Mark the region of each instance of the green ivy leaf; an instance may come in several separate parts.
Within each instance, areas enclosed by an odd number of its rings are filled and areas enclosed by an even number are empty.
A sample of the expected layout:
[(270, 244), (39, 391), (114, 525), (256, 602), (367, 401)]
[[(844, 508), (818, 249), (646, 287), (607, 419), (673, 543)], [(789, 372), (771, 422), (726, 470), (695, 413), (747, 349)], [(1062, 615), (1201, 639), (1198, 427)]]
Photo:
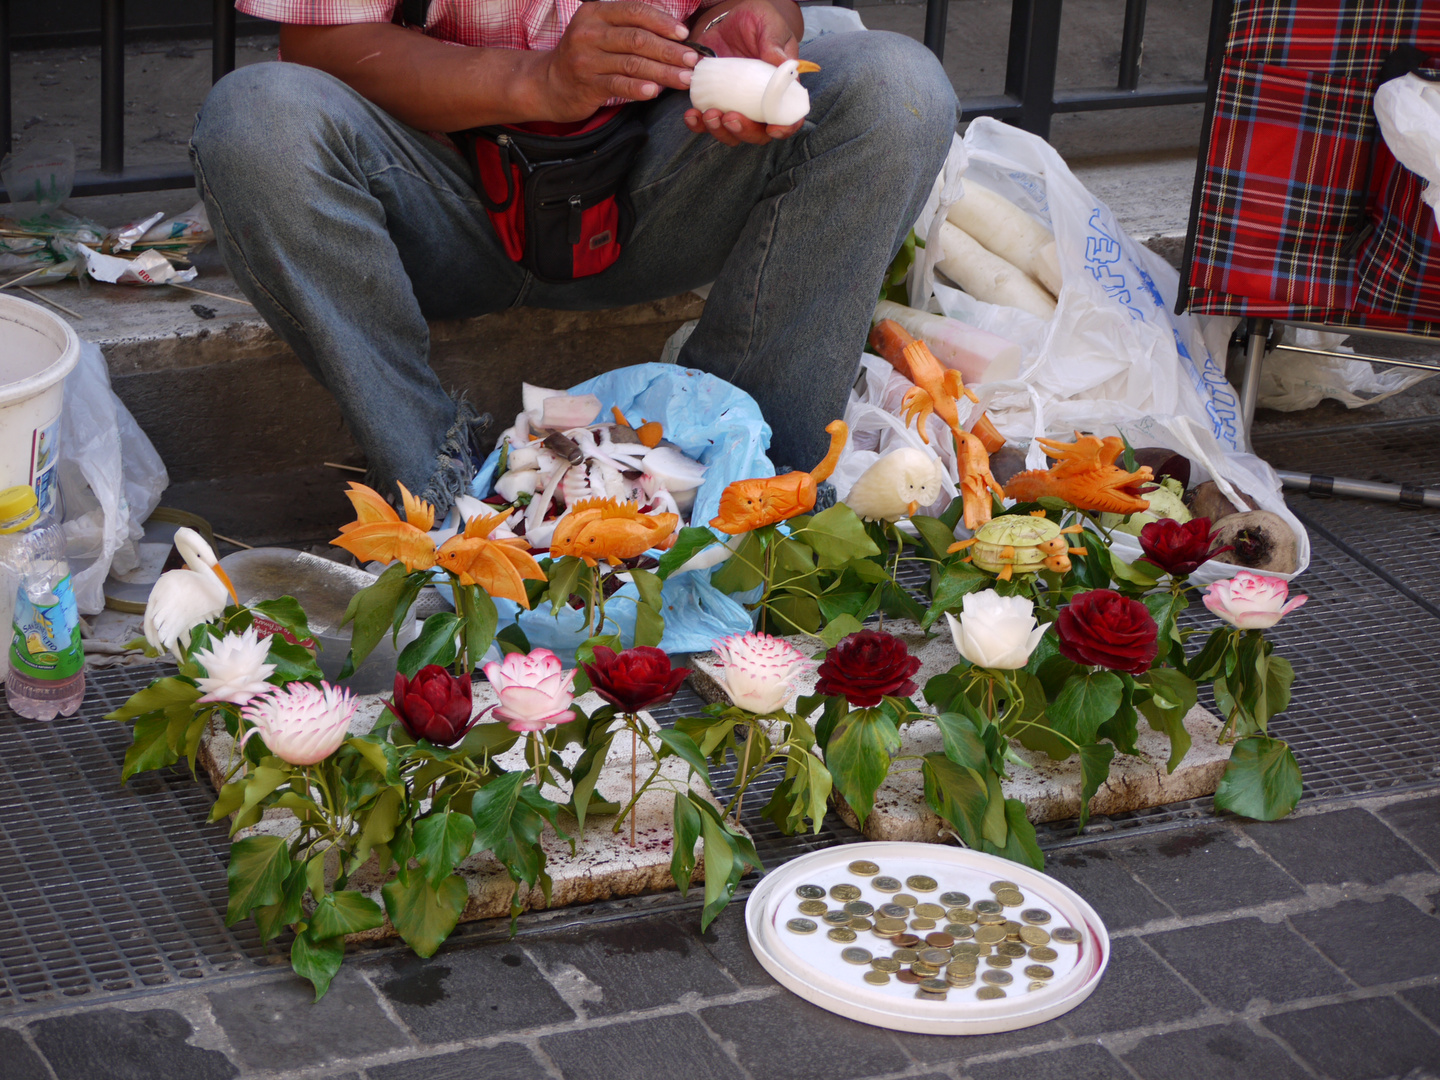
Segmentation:
[(957, 559), (944, 566), (932, 580), (931, 604), (921, 621), (922, 628), (927, 629), (942, 617), (944, 613), (962, 610), (964, 595), (992, 587), (995, 580), (991, 575), (969, 563), (962, 562)]
[(704, 907), (702, 913), (702, 932), (729, 902), (738, 881), (737, 862), (731, 847), (728, 834), (714, 818), (707, 814), (701, 814), (704, 843)]
[(550, 563), (546, 571), (549, 584), (547, 596), (553, 611), (557, 614), (568, 605), (571, 596), (577, 593), (580, 575), (585, 566), (582, 560), (575, 556), (566, 556)]
[(232, 843), (227, 874), (229, 898), (225, 923), (229, 926), (242, 919), (255, 907), (279, 903), (282, 899), (284, 885), (293, 868), (285, 838), (260, 834)]
[(460, 586), (468, 591), (463, 603), (465, 608), (463, 631), (467, 658), (472, 671), (478, 667), (494, 640), (498, 623), (498, 613), (492, 598), (479, 586)]
[(835, 786), (851, 806), (862, 826), (872, 810), (874, 795), (888, 773), (892, 756), (900, 748), (900, 736), (892, 719), (881, 708), (854, 710), (839, 721), (825, 748), (826, 762)]
[(374, 848), (389, 844), (395, 834), (404, 800), (399, 788), (387, 787), (377, 798), (361, 818), (361, 836), (355, 850), (354, 859), (356, 863), (363, 862)]
[(420, 874), (411, 874), (406, 882), (398, 877), (381, 887), (385, 908), (396, 930), (417, 955), (423, 958), (431, 957), (454, 929), (468, 899), (468, 891), (465, 881), (454, 875), (447, 877), (435, 888)]
[(1115, 747), (1107, 742), (1081, 746), (1079, 751), (1082, 785), (1079, 830), (1083, 830), (1088, 821), (1090, 813), (1090, 803), (1094, 795), (1109, 776), (1110, 765), (1115, 752)]
[(656, 573), (662, 582), (667, 579), (694, 556), (719, 542), (714, 532), (706, 527), (686, 527), (681, 529), (673, 546), (661, 555)]
[(918, 513), (910, 518), (931, 558), (938, 560), (948, 559), (947, 550), (955, 541), (954, 528), (947, 525), (938, 518)]
[(295, 866), (283, 884), (281, 900), (274, 904), (255, 907), (250, 911), (260, 933), (262, 942), (268, 942), (278, 935), (283, 929), (299, 920), (303, 914), (303, 902), (307, 886), (305, 866), (301, 864)]
[(277, 599), (265, 601), (250, 605), (252, 611), (259, 613), (288, 631), (297, 643), (303, 643), (312, 637), (306, 613), (301, 605), (293, 596), (286, 595)]
[[(820, 631), (819, 636), (827, 648), (832, 648), (847, 636), (863, 629), (863, 624), (850, 614), (843, 613), (829, 619)], [(822, 598), (821, 607), (823, 613), (824, 606)]]
[(531, 645), (523, 630), (518, 623), (511, 623), (496, 633), (495, 637), (503, 652), (507, 655), (511, 653), (530, 653)]
[(820, 567), (834, 569), (842, 567), (851, 559), (869, 558), (880, 554), (880, 550), (866, 534), (863, 521), (846, 504), (838, 503), (813, 517), (795, 536), (816, 552)]
[(674, 729), (658, 728), (655, 732), (662, 744), (661, 758), (670, 755), (678, 756), (687, 763), (708, 787), (710, 782), (706, 757), (699, 747), (691, 737), (683, 732)]
[(955, 712), (943, 712), (931, 717), (941, 730), (944, 748), (944, 756), (958, 765), (969, 769), (982, 770), (988, 767), (988, 754), (979, 733), (980, 728), (973, 716)]
[[(1112, 552), (1109, 561), (1110, 569), (1115, 581), (1134, 586), (1139, 589), (1146, 590), (1153, 588), (1163, 572), (1157, 567), (1147, 562), (1141, 561), (1131, 564), (1119, 558)], [(1162, 638), (1166, 635), (1162, 627)], [(1168, 598), (1169, 594), (1163, 594)]]
[(403, 565), (397, 562), (388, 567), (375, 582), (353, 595), (341, 622), (342, 626), (353, 623), (350, 655), (354, 667), (359, 667), (369, 655), (393, 624), (397, 606), (407, 589), (407, 574)]
[(1113, 716), (1120, 706), (1123, 694), (1123, 685), (1118, 675), (1110, 671), (1088, 672), (1078, 671), (1066, 679), (1058, 695), (1048, 708), (1047, 713), (1054, 730), (1081, 746), (1094, 743), (1099, 727)]
[(695, 846), (700, 837), (702, 826), (700, 813), (683, 793), (676, 792), (672, 817), (673, 823), (673, 848), (671, 864), (671, 875), (682, 897), (688, 893), (696, 863)]
[(342, 964), (344, 955), (344, 941), (341, 937), (317, 938), (311, 929), (307, 928), (296, 935), (291, 950), (291, 964), (295, 973), (311, 982), (315, 989), (315, 1001), (319, 1001), (327, 991), (330, 984)]
[(762, 620), (768, 620), (769, 625), (762, 621), (762, 631), (780, 635), (813, 634), (821, 627), (822, 617), (817, 600), (813, 596), (781, 590), (774, 592), (763, 613)]
[(300, 645), (290, 643), (278, 634), (270, 636), (267, 661), (275, 666), (275, 671), (267, 681), (279, 686), (298, 681), (317, 682), (325, 678), (314, 656), (310, 650)]
[(664, 635), (665, 621), (661, 608), (647, 603), (639, 603), (636, 608), (635, 645), (658, 646)]
[(161, 768), (174, 763), (180, 759), (178, 753), (170, 748), (168, 736), (170, 721), (166, 713), (162, 712), (143, 716), (135, 722), (132, 734), (132, 742), (125, 755), (121, 778), (123, 782), (140, 772)]
[(1127, 700), (1123, 700), (1114, 716), (1101, 725), (1097, 732), (1097, 739), (1108, 739), (1119, 752), (1129, 755), (1138, 755), (1138, 720), (1136, 707)]
[(384, 914), (380, 906), (359, 892), (352, 890), (343, 890), (321, 896), (310, 918), (309, 932), (318, 938), (327, 939), (370, 930), (383, 924)]
[(1103, 539), (1095, 533), (1087, 529), (1077, 537), (1086, 549), (1086, 554), (1075, 558), (1073, 571), (1078, 585), (1085, 590), (1109, 588), (1111, 581), (1111, 557)]
[(1028, 821), (1024, 804), (1018, 800), (1006, 799), (1004, 805), (1004, 813), (1007, 825), (1007, 835), (1003, 845), (985, 844), (983, 850), (1037, 870), (1043, 869), (1044, 857), (1038, 845), (1033, 824)]
[(462, 621), (454, 612), (435, 612), (426, 619), (417, 638), (405, 646), (397, 660), (397, 671), (411, 679), (420, 669), (430, 664), (445, 666), (452, 662), (456, 654), (456, 637)]
[(415, 822), (413, 828), (415, 854), (432, 888), (438, 888), (441, 882), (453, 872), (457, 863), (469, 854), (476, 830), (473, 818), (454, 812), (442, 811), (431, 813)]
[(1006, 820), (1005, 802), (999, 777), (994, 770), (987, 770), (984, 775), (987, 791), (987, 802), (985, 812), (981, 820), (982, 848), (990, 851), (989, 845), (1000, 847), (1006, 843), (1008, 828)]
[(762, 534), (767, 530), (757, 530), (746, 534), (731, 557), (717, 568), (711, 578), (711, 584), (720, 591), (729, 594), (749, 592), (762, 584), (763, 549)]
[(121, 708), (107, 715), (106, 719), (122, 722), (175, 705), (190, 706), (203, 694), (193, 682), (177, 677), (171, 676), (154, 681), (151, 685), (133, 695)]
[(587, 745), (571, 771), (572, 798), (568, 808), (577, 819), (579, 832), (583, 835), (585, 821), (596, 785), (601, 774), (615, 734), (607, 732), (597, 741)]
[(1258, 820), (1268, 821), (1280, 819), (1292, 812), (1302, 795), (1302, 777), (1292, 752), (1285, 742), (1262, 735), (1253, 735), (1236, 741), (1215, 796), (1215, 808)]
[(922, 766), (925, 799), (936, 814), (953, 827), (966, 846), (977, 850), (981, 848), (983, 824), (990, 798), (987, 784), (976, 769), (964, 767), (940, 752), (925, 755)]

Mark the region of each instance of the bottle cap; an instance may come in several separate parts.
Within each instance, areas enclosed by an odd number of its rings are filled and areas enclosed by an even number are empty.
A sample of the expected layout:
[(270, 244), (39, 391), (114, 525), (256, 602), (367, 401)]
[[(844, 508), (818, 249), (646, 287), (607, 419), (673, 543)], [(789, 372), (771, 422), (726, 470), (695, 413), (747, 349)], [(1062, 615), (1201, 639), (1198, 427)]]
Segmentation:
[(30, 485), (18, 485), (0, 491), (0, 534), (8, 534), (20, 531), (28, 527), (38, 519), (40, 515), (36, 493)]

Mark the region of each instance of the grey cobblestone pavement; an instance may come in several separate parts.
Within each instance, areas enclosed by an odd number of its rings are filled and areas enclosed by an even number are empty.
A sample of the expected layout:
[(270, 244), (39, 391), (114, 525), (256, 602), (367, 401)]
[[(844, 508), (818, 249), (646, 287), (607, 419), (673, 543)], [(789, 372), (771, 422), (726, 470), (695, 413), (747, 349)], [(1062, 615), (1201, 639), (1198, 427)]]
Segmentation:
[(1291, 820), (1265, 825), (1215, 819), (1163, 831), (1079, 842), (1051, 851), (1047, 871), (1091, 900), (1113, 934), (1113, 958), (1096, 994), (1075, 1010), (1043, 1025), (1005, 1034), (965, 1037), (918, 1036), (884, 1031), (815, 1008), (777, 985), (749, 953), (739, 901), (702, 935), (694, 903), (597, 920), (585, 911), (527, 924), (513, 940), (496, 927), (468, 928), (427, 962), (392, 947), (352, 954), (326, 998), (312, 1006), (308, 987), (283, 970), (263, 970), (133, 995), (110, 995), (0, 1019), (0, 1078), (7, 1080), (220, 1080), (227, 1077), (333, 1080), (929, 1080), (1119, 1080), (1302, 1080), (1430, 1080), (1440, 1073), (1440, 794), (1434, 788), (1381, 797), (1311, 803)]

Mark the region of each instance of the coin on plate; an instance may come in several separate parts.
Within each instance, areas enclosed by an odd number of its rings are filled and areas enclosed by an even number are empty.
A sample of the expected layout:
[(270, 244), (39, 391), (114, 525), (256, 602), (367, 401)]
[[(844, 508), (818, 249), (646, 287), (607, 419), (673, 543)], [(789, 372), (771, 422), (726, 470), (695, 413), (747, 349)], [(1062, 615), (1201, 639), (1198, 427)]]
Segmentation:
[(975, 941), (981, 944), (990, 945), (1002, 942), (1005, 937), (1004, 927), (999, 925), (986, 925), (978, 928), (975, 934)]
[(851, 917), (848, 913), (840, 909), (828, 910), (822, 917), (822, 921), (831, 926), (847, 926)]
[(918, 874), (907, 877), (906, 882), (906, 886), (918, 892), (930, 892), (935, 891), (938, 887), (936, 880), (928, 876)]
[(922, 981), (920, 985), (921, 989), (937, 994), (943, 994), (948, 992), (949, 985), (945, 980), (937, 978), (930, 978)]
[(971, 905), (976, 912), (982, 914), (1000, 914), (1003, 910), (1002, 905), (993, 900), (980, 900)]
[(958, 923), (973, 924), (978, 921), (978, 914), (974, 909), (969, 907), (960, 906), (948, 909), (945, 916), (949, 921)]
[(895, 919), (907, 919), (909, 916), (909, 908), (903, 905), (896, 903), (887, 903), (880, 906), (878, 910), (880, 915), (886, 918)]
[(903, 919), (884, 917), (875, 919), (875, 931), (880, 934), (887, 935), (899, 934), (905, 931), (906, 925)]
[(847, 926), (832, 928), (826, 933), (830, 940), (842, 943), (849, 943), (853, 942), (857, 939), (857, 935), (855, 931)]
[(876, 970), (892, 974), (901, 970), (902, 964), (893, 957), (874, 957), (870, 962), (871, 967)]
[(821, 886), (810, 884), (802, 884), (796, 888), (796, 893), (801, 899), (809, 900), (822, 899), (826, 894), (825, 889)]
[(1011, 942), (1007, 941), (996, 946), (995, 951), (996, 955), (1006, 956), (1012, 958), (1019, 958), (1023, 957), (1027, 954), (1027, 950), (1023, 943), (1015, 942)]
[(980, 925), (996, 925), (1003, 926), (1007, 921), (1002, 914), (996, 913), (986, 912), (979, 915), (977, 920)]
[(948, 891), (941, 894), (939, 898), (939, 902), (948, 908), (952, 907), (968, 905), (970, 898), (968, 894), (956, 891)]
[(873, 914), (875, 910), (874, 906), (862, 900), (852, 900), (844, 904), (844, 910), (852, 916), (859, 916), (863, 917)]
[(803, 915), (816, 916), (824, 915), (829, 910), (827, 903), (823, 900), (813, 899), (801, 901), (797, 908)]
[(860, 887), (850, 883), (841, 883), (831, 887), (829, 894), (831, 898), (843, 902), (860, 899), (861, 894)]
[(1029, 908), (1021, 911), (1021, 919), (1023, 922), (1035, 925), (1042, 925), (1050, 922), (1051, 916), (1049, 912), (1043, 909), (1037, 908)]
[(1057, 960), (1059, 955), (1057, 951), (1047, 946), (1032, 948), (1029, 953), (1031, 959), (1044, 963), (1052, 963)]
[(986, 966), (992, 968), (1007, 968), (1011, 966), (1013, 962), (1012, 958), (1004, 955), (997, 954), (988, 956), (985, 959)]
[(927, 964), (938, 965), (946, 964), (952, 960), (948, 950), (930, 947), (918, 951), (918, 958)]
[(874, 925), (870, 919), (862, 917), (855, 916), (850, 918), (849, 927), (859, 932), (868, 931), (872, 930)]
[(856, 965), (869, 965), (872, 959), (872, 955), (867, 949), (859, 947), (850, 947), (841, 950), (841, 957), (845, 962)]
[(993, 1000), (1006, 997), (1005, 991), (998, 986), (988, 985), (976, 990), (976, 996), (977, 1000)]
[(916, 897), (907, 893), (900, 893), (892, 896), (892, 902), (898, 905), (902, 905), (908, 909), (913, 909), (919, 902)]
[(1082, 939), (1082, 935), (1080, 931), (1068, 926), (1056, 927), (1051, 933), (1051, 936), (1054, 941), (1066, 944), (1078, 944)]
[(983, 972), (980, 976), (982, 981), (992, 985), (999, 986), (1010, 985), (1013, 981), (1013, 976), (1009, 971), (991, 969)]
[(911, 930), (919, 932), (926, 932), (934, 930), (937, 926), (935, 919), (917, 917), (910, 920), (909, 926)]
[(872, 970), (864, 973), (863, 977), (864, 981), (873, 985), (887, 985), (891, 980), (890, 975), (883, 971), (876, 970)]
[(819, 928), (813, 920), (805, 918), (794, 918), (789, 920), (786, 924), (787, 929), (796, 934), (810, 934), (815, 932)]
[(1038, 964), (1030, 964), (1024, 970), (1024, 974), (1029, 978), (1035, 980), (1048, 980), (1053, 978), (1055, 973), (1053, 969), (1046, 965)]
[(1033, 991), (1045, 989), (1048, 984), (1046, 981), (1031, 981), (1028, 985), (1027, 990), (1033, 992)]
[(965, 956), (974, 957), (979, 955), (981, 951), (981, 947), (975, 943), (967, 941), (955, 944), (951, 949), (952, 956), (957, 957)]
[(946, 980), (952, 987), (959, 988), (967, 988), (973, 986), (975, 982), (975, 978), (974, 974), (964, 975), (950, 974), (946, 976)]
[(910, 965), (910, 971), (922, 978), (929, 978), (938, 975), (939, 969), (939, 965), (929, 964), (918, 960)]
[(922, 976), (916, 974), (911, 970), (900, 970), (894, 977), (899, 981), (911, 985), (915, 985), (922, 981)]
[(918, 954), (914, 949), (908, 948), (897, 948), (892, 953), (892, 959), (902, 964), (909, 964), (918, 960)]
[(879, 866), (874, 862), (867, 860), (855, 860), (850, 863), (847, 868), (849, 872), (858, 876), (867, 877), (876, 876), (879, 872)]
[(880, 892), (887, 893), (895, 893), (899, 891), (902, 886), (900, 881), (894, 877), (886, 876), (876, 876), (871, 883), (873, 888)]
[(926, 935), (925, 940), (927, 944), (939, 949), (948, 950), (954, 943), (954, 937), (950, 934), (939, 931), (935, 931)]
[(938, 920), (947, 916), (946, 908), (938, 904), (926, 902), (917, 904), (914, 910), (914, 914), (919, 917), (923, 917)]
[(898, 948), (914, 949), (921, 944), (921, 940), (918, 936), (908, 933), (896, 934), (892, 939), (894, 945)]
[(995, 901), (1006, 907), (1018, 907), (1024, 904), (1025, 900), (1024, 895), (1017, 890), (1003, 890), (995, 894)]
[(989, 888), (992, 893), (1009, 890), (1014, 891), (1019, 889), (1018, 884), (1007, 880), (998, 880), (990, 883)]
[(973, 937), (974, 931), (974, 926), (961, 923), (947, 923), (943, 928), (944, 932), (957, 939), (968, 939)]
[(1041, 946), (1049, 943), (1051, 935), (1041, 927), (1032, 925), (1024, 925), (1020, 931), (1020, 940), (1030, 946)]
[(1020, 934), (1023, 925), (1012, 920), (1007, 920), (1004, 924), (1007, 940), (1014, 941), (1021, 941)]
[(952, 960), (946, 969), (948, 973), (955, 975), (968, 975), (973, 976), (979, 968), (974, 958), (960, 958)]

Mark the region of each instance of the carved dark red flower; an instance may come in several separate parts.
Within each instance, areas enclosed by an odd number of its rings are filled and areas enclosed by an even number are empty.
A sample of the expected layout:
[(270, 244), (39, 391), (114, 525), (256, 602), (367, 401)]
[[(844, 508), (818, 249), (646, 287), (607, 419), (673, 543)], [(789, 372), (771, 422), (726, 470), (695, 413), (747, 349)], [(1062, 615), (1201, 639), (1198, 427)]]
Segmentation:
[(1172, 519), (1163, 518), (1144, 526), (1138, 537), (1145, 559), (1171, 575), (1182, 576), (1192, 573), (1203, 563), (1219, 554), (1232, 550), (1230, 546), (1214, 548), (1210, 518), (1193, 518), (1184, 524)]
[(426, 740), (438, 746), (451, 746), (460, 741), (479, 717), (472, 718), (472, 683), (470, 674), (456, 677), (440, 666), (431, 664), (423, 668), (409, 679), (397, 671), (394, 684), (394, 694), (390, 707), (413, 738)]
[(911, 655), (905, 642), (898, 637), (878, 631), (862, 630), (843, 639), (827, 653), (817, 672), (816, 692), (828, 696), (844, 696), (852, 707), (865, 708), (878, 704), (885, 696), (906, 697), (918, 689), (912, 677), (921, 667), (920, 659)]
[(672, 668), (670, 659), (663, 650), (649, 646), (635, 646), (618, 653), (605, 646), (595, 646), (594, 662), (582, 664), (595, 690), (604, 700), (627, 712), (635, 712), (662, 704), (671, 699), (690, 670), (686, 668)]
[(1077, 595), (1060, 610), (1056, 623), (1059, 652), (1078, 664), (1103, 667), (1138, 675), (1146, 672), (1158, 653), (1158, 626), (1144, 603), (1121, 596), (1113, 590), (1097, 589)]

